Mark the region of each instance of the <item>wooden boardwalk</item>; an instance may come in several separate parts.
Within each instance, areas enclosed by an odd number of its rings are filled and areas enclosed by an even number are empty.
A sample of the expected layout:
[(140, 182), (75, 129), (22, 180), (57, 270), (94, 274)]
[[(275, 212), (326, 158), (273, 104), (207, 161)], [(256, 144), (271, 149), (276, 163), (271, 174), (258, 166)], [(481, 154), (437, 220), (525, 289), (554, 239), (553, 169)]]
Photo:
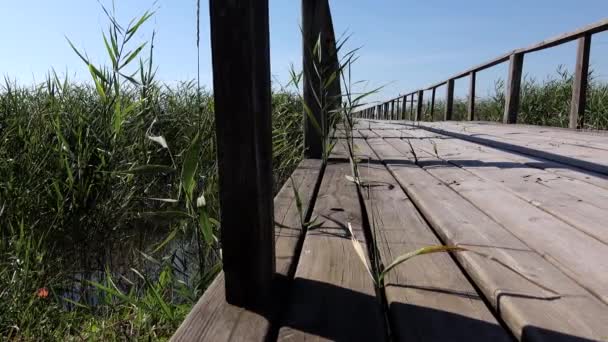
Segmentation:
[[(585, 341), (608, 340), (608, 231), (605, 219), (608, 207), (608, 134), (550, 128), (470, 122), (413, 123), (404, 121), (359, 120), (353, 132), (362, 186), (347, 179), (353, 174), (341, 133), (326, 168), (317, 161), (305, 160), (275, 200), (277, 273), (286, 279), (278, 288), (272, 308), (262, 313), (230, 306), (223, 299), (223, 277), (218, 277), (174, 336), (174, 340), (255, 340), (422, 341), (506, 341), (516, 339), (531, 341)], [(364, 247), (368, 265), (386, 266), (403, 253), (434, 244), (459, 245), (486, 255), (464, 252), (419, 256), (388, 273), (383, 286), (376, 286), (350, 241), (349, 224)], [(298, 226), (300, 216), (292, 187), (294, 183), (304, 204), (304, 214), (320, 223), (304, 232)], [(376, 242), (377, 254), (370, 249), (372, 238)]]

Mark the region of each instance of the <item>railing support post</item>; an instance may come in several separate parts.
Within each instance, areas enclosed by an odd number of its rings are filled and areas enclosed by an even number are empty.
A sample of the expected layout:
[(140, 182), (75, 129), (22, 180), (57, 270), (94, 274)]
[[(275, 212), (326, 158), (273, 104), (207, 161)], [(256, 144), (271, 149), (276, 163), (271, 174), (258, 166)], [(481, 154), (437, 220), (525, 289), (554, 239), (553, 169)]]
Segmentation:
[(418, 90), (417, 95), (417, 108), (415, 121), (420, 121), (422, 116), (423, 102), (423, 90)]
[(407, 96), (404, 95), (402, 98), (401, 103), (401, 109), (400, 114), (401, 120), (405, 120), (406, 106)]
[(587, 34), (578, 39), (577, 57), (576, 62), (575, 71), (572, 89), (572, 94), (570, 114), (569, 123), (569, 127), (575, 129), (584, 127), (584, 116), (585, 112), (588, 82), (589, 64), (591, 40), (591, 34)]
[(436, 88), (434, 87), (433, 86), (432, 90), (430, 108), (430, 114), (431, 122), (434, 121), (434, 108), (435, 102)]
[(513, 53), (510, 57), (508, 81), (506, 87), (506, 98), (503, 120), (504, 123), (509, 124), (517, 123), (517, 118), (519, 107), (520, 93), (524, 53)]
[(469, 91), (468, 112), (468, 120), (471, 121), (475, 120), (475, 109), (476, 77), (476, 72), (472, 70), (469, 74), (469, 82), (470, 80), (469, 87)]
[(444, 120), (447, 121), (452, 120), (453, 109), (454, 87), (454, 79), (449, 79), (446, 83), (446, 103), (444, 115)]
[[(328, 107), (330, 110), (341, 104), (340, 93), (340, 78), (336, 77), (331, 84), (326, 86), (325, 82), (333, 72), (338, 70), (339, 66), (337, 55), (333, 26), (328, 0), (302, 0), (301, 5), (302, 9), (303, 77), (303, 98), (314, 118), (321, 127), (322, 133), (313, 123), (308, 114), (304, 113), (305, 120), (304, 133), (305, 153), (307, 157), (321, 159), (323, 154), (324, 139), (330, 132), (328, 113), (323, 111), (322, 107)], [(320, 41), (320, 52), (321, 58), (316, 57), (314, 52), (315, 44)], [(322, 70), (320, 74), (314, 70)]]
[(412, 93), (411, 96), (410, 103), (409, 120), (413, 120), (414, 106), (414, 93)]
[(271, 101), (268, 0), (250, 1), (232, 1), (210, 0), (210, 15), (216, 133), (221, 215), (221, 239), (223, 251), (223, 267), (225, 276), (226, 300), (234, 305), (249, 307), (262, 306), (272, 292), (272, 282), (275, 270), (273, 203)]

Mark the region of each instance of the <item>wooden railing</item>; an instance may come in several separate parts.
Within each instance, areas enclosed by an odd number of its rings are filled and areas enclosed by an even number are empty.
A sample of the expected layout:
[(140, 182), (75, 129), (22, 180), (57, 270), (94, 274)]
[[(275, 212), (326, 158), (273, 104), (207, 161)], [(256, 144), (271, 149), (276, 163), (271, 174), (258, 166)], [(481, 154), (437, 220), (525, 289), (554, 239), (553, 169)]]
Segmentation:
[[(557, 46), (571, 41), (578, 40), (577, 55), (574, 74), (569, 122), (569, 128), (583, 128), (587, 93), (591, 39), (593, 34), (608, 30), (608, 18), (598, 22), (527, 47), (514, 50), (481, 64), (451, 76), (446, 80), (434, 84), (428, 87), (401, 95), (377, 105), (361, 109), (354, 114), (358, 117), (385, 120), (405, 119), (407, 101), (410, 97), (410, 120), (422, 120), (423, 98), (425, 91), (431, 91), (430, 111), (432, 117), (434, 109), (436, 89), (441, 86), (446, 85), (446, 102), (444, 108), (444, 120), (451, 120), (453, 112), (454, 90), (454, 81), (466, 77), (470, 77), (467, 120), (475, 120), (475, 95), (476, 73), (504, 62), (510, 62), (506, 87), (503, 123), (516, 123), (519, 107), (520, 90), (524, 58), (525, 54)], [(414, 96), (417, 97), (416, 115), (412, 117)]]
[[(226, 299), (229, 303), (243, 307), (256, 307), (265, 305), (273, 295), (275, 272), (275, 255), (273, 210), (271, 100), (268, 0), (225, 1), (210, 0), (210, 14), (216, 130), (218, 155), (219, 193), (221, 212), (221, 238)], [(310, 110), (305, 116), (305, 145), (307, 158), (320, 159), (322, 154), (322, 140), (328, 130), (326, 113), (333, 103), (320, 103), (321, 93), (328, 94), (328, 99), (339, 99), (340, 89), (339, 77), (326, 89), (320, 89), (315, 85), (325, 84), (322, 80), (338, 70), (338, 63), (335, 38), (328, 0), (302, 0), (303, 62), (303, 97)], [(315, 49), (323, 57), (321, 66), (312, 54)], [(317, 125), (324, 127), (325, 132), (318, 132)]]

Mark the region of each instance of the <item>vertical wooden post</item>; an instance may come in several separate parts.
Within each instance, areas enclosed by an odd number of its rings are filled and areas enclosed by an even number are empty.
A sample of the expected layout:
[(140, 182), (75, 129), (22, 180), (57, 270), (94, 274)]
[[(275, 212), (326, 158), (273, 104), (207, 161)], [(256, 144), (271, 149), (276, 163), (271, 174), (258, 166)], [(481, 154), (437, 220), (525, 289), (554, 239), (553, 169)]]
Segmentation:
[(406, 106), (407, 96), (404, 95), (401, 99), (401, 103), (400, 118), (401, 120), (405, 120)]
[(377, 105), (376, 108), (375, 118), (376, 120), (381, 119), (381, 105)]
[(415, 121), (420, 121), (422, 116), (423, 102), (423, 90), (418, 90), (417, 95), (417, 108)]
[(472, 70), (469, 74), (470, 79), (469, 88), (469, 92), (468, 113), (468, 120), (471, 121), (475, 120), (475, 104), (476, 82), (476, 72)]
[(578, 39), (577, 57), (573, 82), (569, 127), (574, 129), (577, 128), (582, 128), (584, 124), (584, 116), (585, 112), (588, 82), (589, 63), (591, 40), (591, 34), (586, 34), (586, 35)]
[[(332, 109), (341, 104), (340, 92), (340, 78), (336, 77), (331, 84), (326, 85), (325, 82), (334, 71), (338, 70), (339, 66), (336, 49), (335, 38), (329, 5), (327, 0), (302, 0), (302, 36), (303, 48), (302, 52), (303, 60), (303, 98), (315, 120), (321, 128), (321, 133), (307, 113), (304, 114), (305, 118), (304, 134), (305, 138), (305, 155), (310, 158), (321, 158), (323, 154), (323, 138), (329, 135), (329, 119), (321, 108), (326, 107)], [(314, 48), (318, 40), (321, 48), (316, 52), (321, 56), (314, 54)], [(320, 75), (316, 70), (321, 70)]]
[(389, 119), (389, 104), (387, 101), (384, 106), (384, 118), (385, 120)]
[(451, 79), (446, 82), (446, 103), (444, 115), (444, 119), (445, 121), (452, 120), (453, 108), (454, 86), (454, 79)]
[(410, 103), (409, 120), (413, 120), (414, 104), (414, 93), (412, 93), (411, 96)]
[(436, 88), (434, 87), (433, 86), (432, 91), (430, 107), (430, 114), (431, 120), (429, 121), (434, 121), (434, 108), (435, 102)]
[(210, 0), (210, 16), (216, 132), (221, 214), (221, 237), (227, 301), (238, 306), (261, 306), (271, 293), (275, 266), (273, 203), (271, 101), (268, 0), (230, 1)]
[(515, 53), (510, 56), (509, 74), (506, 89), (506, 100), (503, 119), (503, 122), (509, 124), (517, 122), (517, 118), (519, 107), (520, 90), (523, 67), (523, 53)]
[(392, 100), (391, 103), (391, 120), (394, 120), (395, 119), (394, 114), (395, 116), (395, 100)]

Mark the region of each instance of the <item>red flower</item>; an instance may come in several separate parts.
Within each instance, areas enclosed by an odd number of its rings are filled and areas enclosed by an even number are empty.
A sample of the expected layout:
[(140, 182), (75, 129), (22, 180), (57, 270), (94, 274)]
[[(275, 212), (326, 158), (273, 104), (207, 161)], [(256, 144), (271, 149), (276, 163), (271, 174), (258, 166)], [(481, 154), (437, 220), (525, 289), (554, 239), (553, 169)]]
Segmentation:
[(45, 287), (41, 288), (39, 288), (36, 293), (37, 297), (42, 298), (47, 298), (49, 294), (49, 292), (47, 288)]

